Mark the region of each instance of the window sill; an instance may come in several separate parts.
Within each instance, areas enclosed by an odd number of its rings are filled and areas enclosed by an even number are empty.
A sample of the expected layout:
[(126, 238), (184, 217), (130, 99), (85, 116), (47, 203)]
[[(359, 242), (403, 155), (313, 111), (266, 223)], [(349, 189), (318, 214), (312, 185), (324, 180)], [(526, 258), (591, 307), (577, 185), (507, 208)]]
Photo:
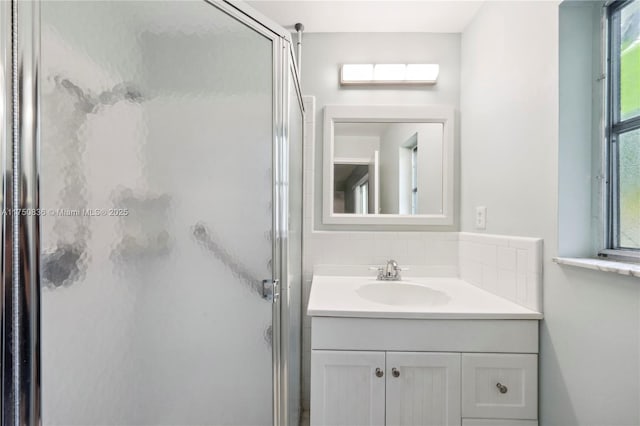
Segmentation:
[(623, 275), (632, 276), (640, 278), (640, 264), (629, 263), (616, 261), (587, 258), (575, 258), (557, 257), (552, 259), (556, 264), (579, 267), (606, 272), (611, 272)]

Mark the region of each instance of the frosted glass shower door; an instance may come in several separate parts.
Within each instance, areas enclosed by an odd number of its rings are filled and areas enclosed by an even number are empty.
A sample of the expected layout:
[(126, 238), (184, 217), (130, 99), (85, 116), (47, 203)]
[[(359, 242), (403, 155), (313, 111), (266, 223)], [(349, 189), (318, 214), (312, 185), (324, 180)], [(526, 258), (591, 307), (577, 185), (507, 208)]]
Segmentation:
[(272, 425), (272, 303), (262, 298), (262, 279), (272, 278), (273, 230), (274, 40), (205, 2), (183, 1), (42, 2), (41, 141), (40, 164), (41, 236), (43, 424), (51, 425)]

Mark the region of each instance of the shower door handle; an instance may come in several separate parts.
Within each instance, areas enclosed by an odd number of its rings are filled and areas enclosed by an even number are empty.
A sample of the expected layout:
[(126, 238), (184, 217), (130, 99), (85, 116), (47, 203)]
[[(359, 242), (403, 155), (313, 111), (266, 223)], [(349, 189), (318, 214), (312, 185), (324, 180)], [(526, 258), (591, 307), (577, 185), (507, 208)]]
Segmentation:
[(263, 299), (271, 301), (275, 303), (278, 299), (279, 295), (279, 279), (263, 279), (262, 282), (262, 295)]

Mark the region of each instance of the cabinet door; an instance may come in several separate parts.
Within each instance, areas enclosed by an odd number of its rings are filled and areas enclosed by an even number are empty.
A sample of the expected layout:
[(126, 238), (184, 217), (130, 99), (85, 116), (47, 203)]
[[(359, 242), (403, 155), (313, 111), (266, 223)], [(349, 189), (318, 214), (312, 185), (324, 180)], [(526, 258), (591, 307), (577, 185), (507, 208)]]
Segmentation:
[(385, 419), (385, 382), (384, 378), (385, 360), (385, 352), (349, 351), (331, 351), (313, 350), (311, 357), (311, 426), (367, 426), (371, 425), (383, 426)]
[(388, 352), (386, 360), (386, 426), (426, 425), (441, 426), (459, 426), (461, 422), (460, 401), (460, 354), (450, 353), (430, 353)]

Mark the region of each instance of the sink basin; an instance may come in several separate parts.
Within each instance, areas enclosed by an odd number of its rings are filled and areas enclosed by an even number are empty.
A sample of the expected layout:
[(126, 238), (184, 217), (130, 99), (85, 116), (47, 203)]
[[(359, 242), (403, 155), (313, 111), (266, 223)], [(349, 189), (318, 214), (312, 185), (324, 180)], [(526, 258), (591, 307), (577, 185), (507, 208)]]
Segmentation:
[(362, 298), (372, 302), (394, 306), (403, 305), (437, 306), (447, 304), (451, 298), (448, 295), (440, 291), (432, 289), (426, 286), (418, 284), (403, 282), (381, 282), (362, 285), (356, 289), (356, 293)]

